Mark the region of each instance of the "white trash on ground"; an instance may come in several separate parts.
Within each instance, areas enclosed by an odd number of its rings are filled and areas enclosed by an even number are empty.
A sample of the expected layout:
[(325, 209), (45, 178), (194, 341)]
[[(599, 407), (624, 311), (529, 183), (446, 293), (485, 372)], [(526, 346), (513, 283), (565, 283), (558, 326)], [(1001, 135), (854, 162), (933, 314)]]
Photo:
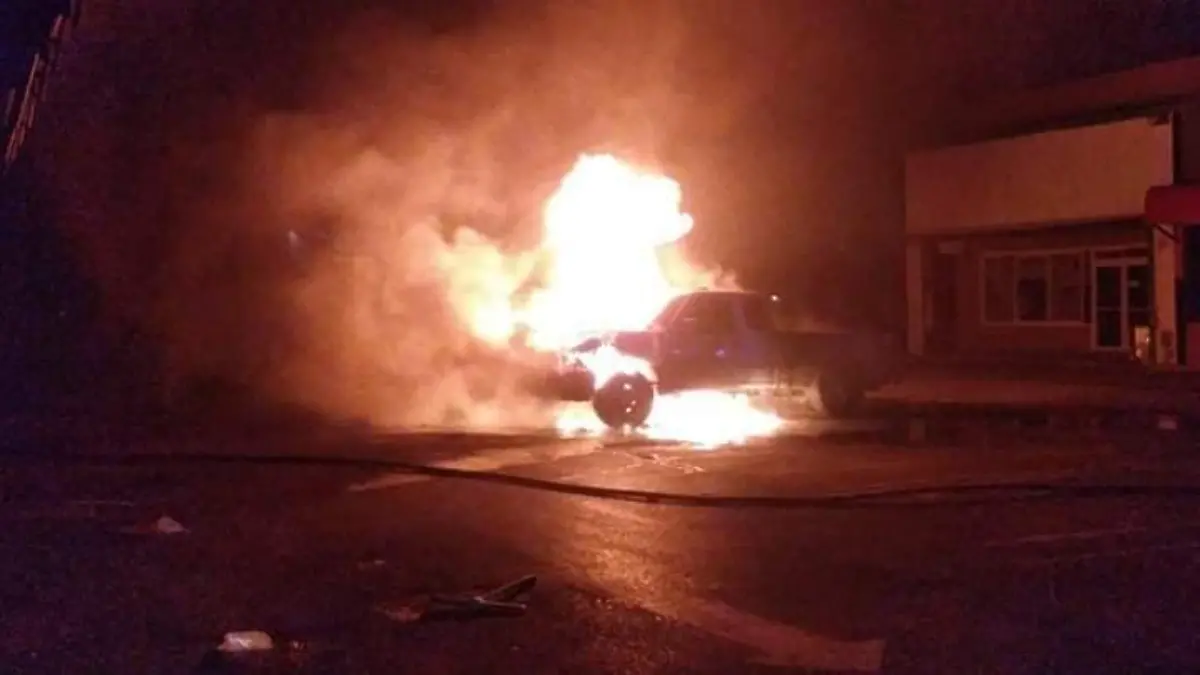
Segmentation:
[(234, 653), (272, 650), (274, 646), (274, 641), (270, 635), (263, 631), (255, 630), (241, 631), (229, 632), (225, 634), (222, 643), (218, 646), (218, 650), (225, 653)]

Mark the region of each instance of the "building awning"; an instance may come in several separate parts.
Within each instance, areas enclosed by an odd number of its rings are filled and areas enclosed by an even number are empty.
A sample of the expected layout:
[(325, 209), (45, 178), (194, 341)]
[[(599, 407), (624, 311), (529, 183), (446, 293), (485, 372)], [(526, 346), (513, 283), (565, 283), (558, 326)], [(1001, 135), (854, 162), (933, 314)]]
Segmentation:
[(1145, 202), (1145, 218), (1148, 222), (1158, 224), (1200, 224), (1200, 185), (1172, 185), (1154, 187), (1148, 190)]

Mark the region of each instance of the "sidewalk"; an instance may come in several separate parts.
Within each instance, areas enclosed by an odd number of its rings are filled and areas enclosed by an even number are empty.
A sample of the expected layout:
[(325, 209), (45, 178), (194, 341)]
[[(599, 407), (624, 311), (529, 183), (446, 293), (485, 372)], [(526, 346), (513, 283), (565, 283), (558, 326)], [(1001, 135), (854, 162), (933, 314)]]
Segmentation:
[(1071, 406), (1150, 410), (1179, 414), (1200, 415), (1200, 372), (1177, 370), (1149, 370), (1135, 363), (1071, 362), (1054, 363), (959, 361), (914, 363), (901, 382), (881, 389), (876, 398), (912, 405), (943, 404), (1016, 406)]

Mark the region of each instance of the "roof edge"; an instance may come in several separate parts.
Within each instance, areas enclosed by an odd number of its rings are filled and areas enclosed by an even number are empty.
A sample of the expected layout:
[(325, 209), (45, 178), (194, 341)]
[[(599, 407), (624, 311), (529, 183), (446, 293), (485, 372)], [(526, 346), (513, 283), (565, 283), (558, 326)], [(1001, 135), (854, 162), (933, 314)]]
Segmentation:
[(1049, 86), (1023, 90), (963, 103), (952, 109), (946, 135), (963, 139), (995, 137), (1023, 132), (1027, 130), (1071, 126), (1130, 117), (1146, 116), (1167, 111), (1171, 107), (1200, 94), (1200, 56), (1152, 63), (1139, 67)]

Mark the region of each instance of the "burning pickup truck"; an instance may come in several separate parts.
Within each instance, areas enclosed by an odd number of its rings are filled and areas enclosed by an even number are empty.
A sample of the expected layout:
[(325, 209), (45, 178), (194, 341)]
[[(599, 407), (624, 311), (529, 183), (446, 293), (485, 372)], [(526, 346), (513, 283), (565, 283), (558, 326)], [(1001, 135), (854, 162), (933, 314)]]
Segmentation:
[(600, 420), (610, 428), (638, 428), (647, 422), (657, 396), (699, 390), (733, 392), (777, 402), (805, 402), (817, 413), (836, 417), (853, 413), (867, 392), (897, 379), (903, 361), (898, 345), (887, 337), (850, 333), (781, 330), (777, 324), (774, 297), (739, 291), (698, 291), (675, 297), (644, 330), (615, 332), (590, 338), (563, 352), (552, 383), (555, 396), (564, 401), (590, 402)]

